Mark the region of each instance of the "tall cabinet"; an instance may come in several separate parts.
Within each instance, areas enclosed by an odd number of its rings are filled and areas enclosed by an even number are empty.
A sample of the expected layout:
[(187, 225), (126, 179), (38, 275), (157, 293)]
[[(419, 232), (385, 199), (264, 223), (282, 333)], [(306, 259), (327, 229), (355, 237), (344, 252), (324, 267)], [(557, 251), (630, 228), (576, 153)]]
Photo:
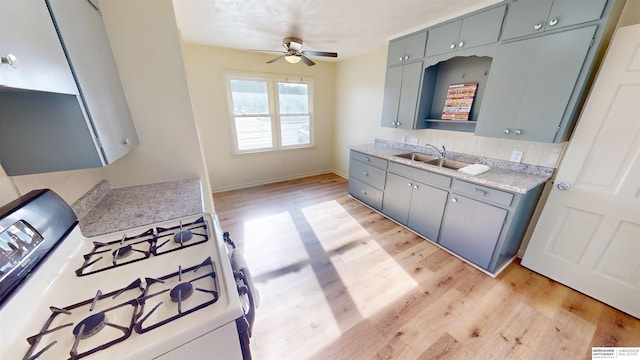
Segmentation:
[(389, 43), (382, 115), (382, 126), (395, 128), (412, 129), (415, 121), (421, 81), (423, 70), (422, 58), (424, 57), (427, 35), (426, 30), (399, 39), (393, 40)]

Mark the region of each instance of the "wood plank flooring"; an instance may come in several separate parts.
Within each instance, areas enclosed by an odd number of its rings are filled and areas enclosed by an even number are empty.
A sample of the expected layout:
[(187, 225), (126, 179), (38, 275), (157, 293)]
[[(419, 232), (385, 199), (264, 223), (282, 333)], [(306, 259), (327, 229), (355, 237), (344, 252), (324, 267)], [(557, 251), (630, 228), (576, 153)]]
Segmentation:
[(244, 252), (260, 293), (260, 301), (251, 343), (253, 359), (590, 359), (592, 346), (640, 347), (640, 320), (630, 316), (514, 263), (493, 279), (349, 197), (346, 180), (334, 174), (325, 174), (306, 178), (214, 194), (215, 207), (222, 225), (235, 241), (243, 243)]

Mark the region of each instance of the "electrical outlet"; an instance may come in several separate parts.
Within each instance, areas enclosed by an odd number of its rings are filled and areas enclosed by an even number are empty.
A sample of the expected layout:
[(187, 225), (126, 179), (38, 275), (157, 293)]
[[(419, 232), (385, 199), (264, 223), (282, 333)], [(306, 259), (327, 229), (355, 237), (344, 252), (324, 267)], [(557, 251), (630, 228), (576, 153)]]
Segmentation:
[(520, 163), (523, 156), (523, 152), (514, 150), (512, 153), (510, 161)]
[(411, 138), (410, 140), (410, 144), (413, 145), (418, 145), (418, 139), (416, 138)]
[(407, 135), (402, 135), (401, 138), (401, 142), (403, 143), (407, 143)]

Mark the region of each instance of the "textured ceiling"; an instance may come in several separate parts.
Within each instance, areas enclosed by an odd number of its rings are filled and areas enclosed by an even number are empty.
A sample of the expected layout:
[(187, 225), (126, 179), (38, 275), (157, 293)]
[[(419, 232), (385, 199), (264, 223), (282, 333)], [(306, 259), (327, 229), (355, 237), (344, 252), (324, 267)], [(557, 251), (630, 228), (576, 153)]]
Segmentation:
[[(358, 55), (383, 47), (391, 39), (486, 6), (500, 1), (497, 0), (293, 0), (173, 0), (178, 25), (186, 42), (238, 49), (258, 49), (282, 51), (282, 38), (290, 36), (301, 38), (304, 43), (303, 50), (338, 52), (338, 60)], [(314, 58), (314, 60), (328, 60), (328, 58)]]

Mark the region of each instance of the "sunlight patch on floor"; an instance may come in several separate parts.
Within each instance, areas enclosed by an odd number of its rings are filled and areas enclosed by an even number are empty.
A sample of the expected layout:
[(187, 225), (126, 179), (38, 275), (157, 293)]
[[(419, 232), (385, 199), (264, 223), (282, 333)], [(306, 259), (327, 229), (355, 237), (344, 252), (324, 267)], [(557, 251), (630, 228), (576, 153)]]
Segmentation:
[[(418, 286), (416, 282), (380, 245), (337, 201), (331, 201), (303, 208), (302, 210), (307, 220), (324, 249), (328, 253), (335, 268), (362, 316), (369, 317), (382, 309), (390, 303)], [(365, 281), (372, 277), (377, 277), (376, 281)], [(346, 238), (343, 234), (354, 234)], [(342, 224), (336, 227), (335, 223)]]

